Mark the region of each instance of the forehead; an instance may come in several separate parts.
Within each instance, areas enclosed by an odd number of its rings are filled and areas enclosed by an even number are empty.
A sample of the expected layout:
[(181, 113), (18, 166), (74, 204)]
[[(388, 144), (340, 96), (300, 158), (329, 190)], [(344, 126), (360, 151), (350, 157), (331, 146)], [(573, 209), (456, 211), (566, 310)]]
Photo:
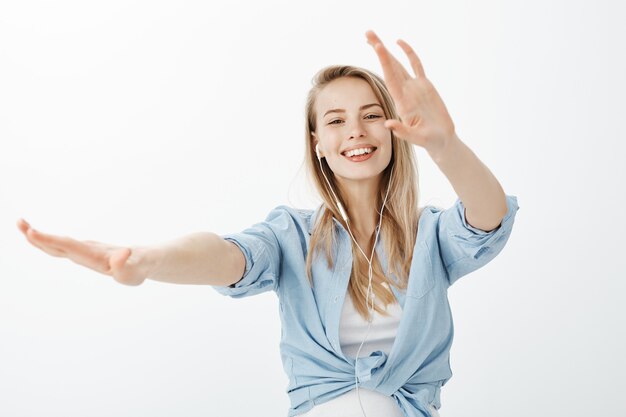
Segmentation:
[(318, 117), (323, 116), (326, 111), (332, 109), (344, 109), (347, 111), (357, 110), (362, 105), (373, 103), (380, 103), (370, 85), (363, 79), (352, 77), (342, 77), (331, 82), (322, 89), (317, 95), (315, 105)]

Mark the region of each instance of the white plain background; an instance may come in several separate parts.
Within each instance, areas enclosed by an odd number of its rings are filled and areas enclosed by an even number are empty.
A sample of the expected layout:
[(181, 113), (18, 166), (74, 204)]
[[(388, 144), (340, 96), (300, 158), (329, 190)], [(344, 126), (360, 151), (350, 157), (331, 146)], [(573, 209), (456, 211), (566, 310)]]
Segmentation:
[[(626, 415), (624, 398), (626, 270), (624, 259), (624, 120), (626, 85), (624, 6), (617, 1), (456, 1), (230, 2), (117, 0), (104, 2), (64, 1), (2, 1), (0, 14), (0, 416), (285, 416), (289, 405), (278, 346), (280, 335), (277, 300), (273, 292), (238, 300), (222, 296), (209, 287), (177, 285), (149, 281), (138, 287), (122, 286), (108, 277), (32, 248), (14, 224), (21, 216), (43, 232), (124, 245), (157, 244), (197, 231), (236, 232), (262, 220), (279, 203), (313, 209), (318, 201), (302, 170), (304, 99), (314, 72), (329, 64), (352, 64), (383, 72), (363, 33), (372, 28), (409, 69), (408, 62), (395, 42), (400, 37), (413, 45), (456, 123), (458, 135), (495, 174), (508, 194), (517, 195), (520, 208), (510, 240), (501, 254), (485, 267), (461, 279), (448, 291), (456, 327), (450, 362), (454, 375), (442, 391), (441, 417), (559, 415)], [(456, 197), (452, 186), (423, 149), (418, 149), (422, 205), (450, 206)]]

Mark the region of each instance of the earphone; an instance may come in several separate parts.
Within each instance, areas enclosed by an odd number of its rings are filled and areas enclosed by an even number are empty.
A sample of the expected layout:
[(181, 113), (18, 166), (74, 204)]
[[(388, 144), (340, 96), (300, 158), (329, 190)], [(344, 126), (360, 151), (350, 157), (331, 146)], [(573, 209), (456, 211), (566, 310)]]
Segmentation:
[[(357, 374), (358, 364), (358, 358), (362, 347), (366, 340), (370, 330), (373, 318), (374, 300), (375, 296), (372, 290), (372, 261), (377, 242), (382, 220), (382, 215), (387, 199), (393, 173), (393, 165), (392, 167), (386, 193), (379, 215), (379, 222), (371, 255), (370, 255), (369, 259), (354, 237), (349, 226), (349, 219), (345, 210), (336, 195), (323, 169), (321, 162), (321, 158), (319, 150), (319, 144), (316, 143), (315, 150), (318, 161), (320, 165), (320, 169), (326, 181), (339, 209), (340, 213), (346, 224), (351, 237), (363, 255), (367, 259), (369, 267), (368, 270), (368, 276), (369, 280), (366, 298), (366, 303), (368, 307), (369, 316), (368, 321), (368, 328), (364, 339), (357, 352), (355, 360), (355, 382), (357, 394), (364, 417), (367, 417), (362, 405), (359, 390), (359, 383)], [(371, 307), (369, 303), (369, 299), (370, 291), (372, 296)]]
[(326, 180), (338, 206), (340, 213), (342, 217), (347, 224), (348, 221), (348, 217), (346, 212), (343, 206), (337, 197), (329, 183), (323, 170), (321, 167), (321, 158), (319, 150), (319, 144), (316, 144), (315, 151), (317, 156), (318, 162), (319, 160), (321, 170)]

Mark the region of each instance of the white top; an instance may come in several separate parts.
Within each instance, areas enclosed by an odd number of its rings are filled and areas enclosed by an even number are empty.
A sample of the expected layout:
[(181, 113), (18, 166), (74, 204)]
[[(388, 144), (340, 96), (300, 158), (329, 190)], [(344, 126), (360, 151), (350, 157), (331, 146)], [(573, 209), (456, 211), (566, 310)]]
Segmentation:
[(401, 307), (397, 301), (387, 306), (388, 318), (375, 311), (368, 336), (367, 333), (368, 323), (357, 311), (354, 306), (352, 298), (349, 291), (346, 295), (344, 304), (342, 310), (339, 328), (339, 339), (342, 352), (348, 357), (355, 358), (361, 344), (367, 334), (367, 340), (363, 344), (358, 358), (367, 357), (373, 352), (379, 350), (389, 354), (395, 338), (402, 313)]
[[(394, 399), (379, 392), (359, 387), (358, 395), (355, 389), (324, 403), (318, 404), (300, 416), (313, 417), (364, 417), (359, 400), (359, 396), (367, 417), (383, 416), (388, 417), (404, 417), (399, 407)], [(359, 358), (367, 357), (374, 351), (379, 350), (389, 354), (393, 344), (402, 313), (401, 306), (396, 302), (387, 306), (387, 311), (391, 316), (386, 317), (375, 311), (369, 334), (360, 351)], [(368, 323), (356, 310), (348, 290), (343, 305), (339, 329), (339, 339), (342, 352), (347, 356), (355, 358), (362, 341), (367, 333)]]

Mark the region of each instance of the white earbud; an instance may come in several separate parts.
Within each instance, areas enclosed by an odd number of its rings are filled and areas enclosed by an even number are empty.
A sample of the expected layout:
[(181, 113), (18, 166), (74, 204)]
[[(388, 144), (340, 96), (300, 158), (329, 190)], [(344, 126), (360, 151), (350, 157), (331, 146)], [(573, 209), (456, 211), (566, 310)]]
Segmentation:
[(316, 143), (315, 150), (317, 157), (318, 160), (321, 159), (319, 151), (319, 145), (317, 144)]

